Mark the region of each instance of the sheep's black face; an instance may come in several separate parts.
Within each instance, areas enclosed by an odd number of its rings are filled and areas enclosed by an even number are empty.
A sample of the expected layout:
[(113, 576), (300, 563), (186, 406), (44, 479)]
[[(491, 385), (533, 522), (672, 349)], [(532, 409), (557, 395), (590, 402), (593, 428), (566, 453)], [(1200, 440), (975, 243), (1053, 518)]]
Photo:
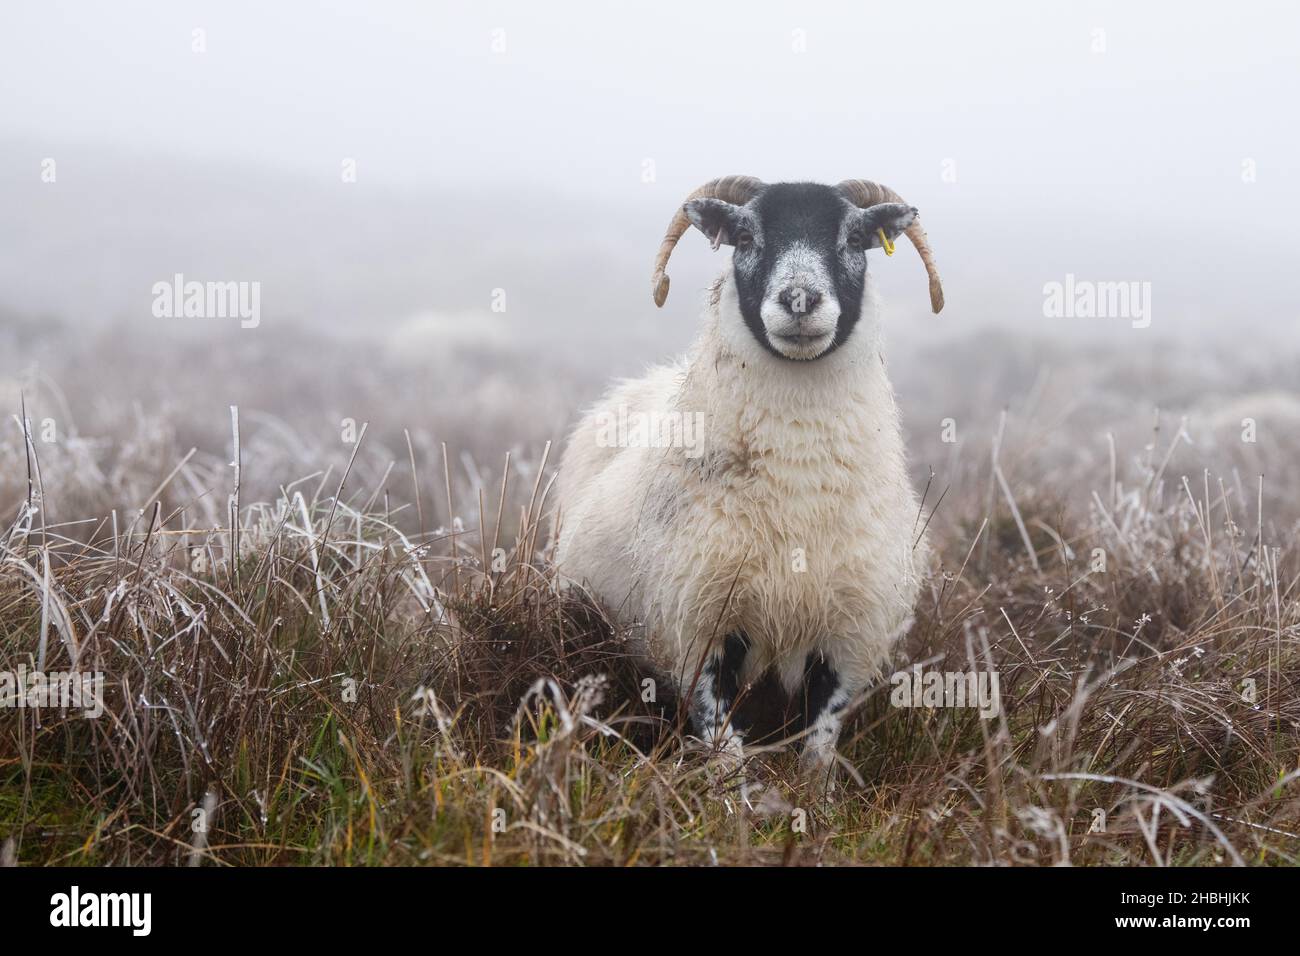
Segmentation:
[(892, 240), (914, 220), (916, 209), (891, 202), (863, 209), (853, 206), (835, 187), (810, 183), (769, 184), (750, 202), (741, 207), (716, 199), (693, 199), (683, 207), (694, 225), (715, 242), (734, 246), (733, 265), (742, 316), (753, 337), (766, 349), (781, 358), (806, 361), (822, 357), (847, 342), (859, 319), (866, 272), (866, 250), (881, 245), (880, 229)]

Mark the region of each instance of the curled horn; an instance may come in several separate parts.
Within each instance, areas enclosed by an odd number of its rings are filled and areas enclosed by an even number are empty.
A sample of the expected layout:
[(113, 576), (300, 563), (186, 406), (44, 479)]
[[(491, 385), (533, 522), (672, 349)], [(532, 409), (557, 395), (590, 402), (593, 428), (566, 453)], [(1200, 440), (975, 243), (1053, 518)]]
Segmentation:
[[(727, 176), (710, 181), (692, 192), (683, 203), (700, 198), (714, 198), (738, 205), (743, 205), (756, 196), (763, 186), (762, 181), (750, 176)], [(669, 225), (656, 257), (652, 279), (652, 295), (657, 306), (662, 307), (668, 294), (670, 281), (665, 271), (667, 263), (678, 241), (691, 225), (690, 220), (680, 206)]]
[[(923, 261), (929, 278), (929, 292), (933, 313), (939, 313), (944, 306), (944, 296), (933, 253), (924, 230), (919, 222), (914, 220), (905, 233)], [(908, 204), (890, 188), (870, 181), (854, 179), (841, 182), (837, 188), (848, 201), (861, 208), (865, 208), (886, 202)]]

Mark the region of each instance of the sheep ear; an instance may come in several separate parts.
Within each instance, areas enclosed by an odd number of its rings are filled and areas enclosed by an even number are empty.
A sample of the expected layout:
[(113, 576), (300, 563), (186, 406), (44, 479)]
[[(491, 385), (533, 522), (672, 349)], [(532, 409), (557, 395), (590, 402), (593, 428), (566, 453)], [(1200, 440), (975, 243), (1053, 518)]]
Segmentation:
[(738, 219), (739, 207), (719, 199), (701, 198), (688, 201), (683, 205), (683, 210), (693, 225), (706, 235), (715, 248), (721, 244), (734, 245), (734, 238), (737, 232), (736, 225)]
[(917, 217), (917, 209), (900, 203), (885, 203), (868, 207), (860, 212), (859, 226), (863, 232), (866, 242), (866, 248), (877, 248), (882, 245), (880, 230), (884, 230), (885, 234), (891, 241), (909, 227)]

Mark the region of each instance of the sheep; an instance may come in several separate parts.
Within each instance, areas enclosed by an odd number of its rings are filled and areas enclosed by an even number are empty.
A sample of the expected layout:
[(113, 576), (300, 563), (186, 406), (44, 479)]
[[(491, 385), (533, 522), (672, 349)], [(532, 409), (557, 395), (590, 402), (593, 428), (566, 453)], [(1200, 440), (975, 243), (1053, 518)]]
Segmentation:
[(555, 562), (562, 579), (584, 587), (622, 621), (635, 623), (637, 650), (672, 680), (687, 702), (695, 734), (717, 752), (740, 758), (747, 730), (732, 713), (740, 694), (768, 673), (800, 707), (801, 762), (812, 772), (832, 769), (842, 721), (854, 700), (881, 676), (892, 647), (909, 628), (929, 558), (918, 529), (919, 500), (908, 478), (898, 410), (881, 355), (877, 298), (867, 276), (866, 252), (906, 233), (928, 269), (933, 312), (943, 308), (942, 286), (916, 210), (887, 188), (869, 182), (765, 184), (751, 177), (723, 177), (693, 192), (671, 222), (655, 263), (652, 297), (662, 307), (669, 289), (665, 266), (676, 243), (692, 223), (717, 247), (730, 245), (733, 257), (711, 290), (702, 331), (684, 358), (614, 387), (571, 433), (557, 477)]

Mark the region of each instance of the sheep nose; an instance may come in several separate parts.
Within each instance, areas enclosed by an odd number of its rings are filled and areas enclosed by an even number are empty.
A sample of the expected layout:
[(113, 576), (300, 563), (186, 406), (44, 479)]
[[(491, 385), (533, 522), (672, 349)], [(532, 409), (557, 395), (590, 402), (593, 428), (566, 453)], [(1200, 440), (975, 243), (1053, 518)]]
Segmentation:
[(789, 286), (779, 293), (778, 300), (783, 307), (792, 315), (796, 316), (805, 315), (813, 311), (822, 300), (822, 294), (802, 286)]

